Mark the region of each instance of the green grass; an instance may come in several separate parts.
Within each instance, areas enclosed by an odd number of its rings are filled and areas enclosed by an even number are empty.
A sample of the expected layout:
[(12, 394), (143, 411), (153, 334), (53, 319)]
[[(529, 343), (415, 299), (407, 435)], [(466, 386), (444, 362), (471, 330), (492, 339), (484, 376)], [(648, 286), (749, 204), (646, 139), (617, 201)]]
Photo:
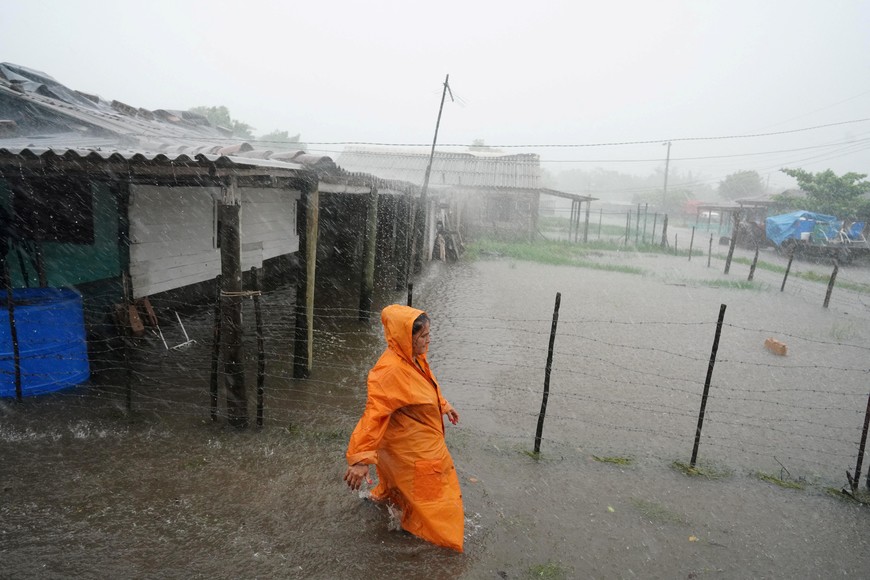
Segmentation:
[[(468, 244), (463, 258), (470, 260), (484, 259), (491, 256), (503, 257), (524, 261), (553, 265), (561, 265), (639, 275), (645, 274), (644, 269), (633, 266), (603, 263), (589, 258), (600, 257), (602, 252), (606, 252), (677, 256), (688, 258), (689, 254), (688, 248), (675, 251), (669, 247), (663, 248), (658, 243), (635, 243), (630, 239), (628, 245), (619, 242), (598, 240), (580, 244), (562, 241), (540, 240), (533, 242), (520, 242), (482, 238)], [(742, 290), (764, 290), (768, 285), (748, 281), (710, 280), (699, 283), (712, 287)], [(812, 282), (827, 284), (830, 278), (830, 274), (821, 274), (811, 271), (799, 271), (792, 269), (789, 276)], [(857, 283), (840, 280), (835, 285), (839, 288), (870, 295), (870, 284)], [(763, 270), (784, 275), (785, 267), (760, 260), (756, 264), (756, 270)], [(732, 257), (732, 263), (751, 265), (752, 260), (745, 257)], [(707, 254), (694, 248), (691, 256), (703, 259)], [(725, 256), (718, 253), (713, 256), (718, 260), (726, 260)], [(608, 226), (623, 231), (619, 226)], [(555, 220), (562, 218), (548, 218)]]
[(637, 267), (609, 264), (603, 264), (586, 259), (592, 251), (604, 249), (617, 251), (618, 245), (602, 242), (582, 245), (548, 241), (530, 243), (526, 242), (511, 242), (483, 239), (472, 243), (467, 248), (466, 255), (470, 260), (479, 259), (489, 255), (495, 255), (520, 260), (552, 265), (563, 265), (633, 274), (644, 274), (643, 269)]
[(780, 487), (788, 489), (795, 489), (802, 490), (806, 487), (803, 483), (795, 481), (788, 481), (772, 475), (759, 472), (756, 474), (758, 478), (766, 482), (771, 483)]
[(710, 466), (703, 466), (697, 465), (693, 467), (687, 463), (685, 463), (678, 461), (674, 461), (671, 466), (674, 469), (688, 476), (697, 477), (704, 477), (710, 479), (722, 479), (728, 477), (730, 477), (731, 473), (730, 471), (718, 469)]
[[(793, 269), (789, 272), (789, 277), (793, 277), (813, 282), (828, 284), (830, 280), (830, 273), (822, 274), (812, 271), (801, 271)], [(835, 282), (835, 287), (846, 289), (860, 293), (866, 294), (870, 294), (870, 284), (849, 282), (840, 280)], [(759, 260), (756, 265), (756, 270), (764, 270), (781, 274), (785, 273), (786, 267)], [(751, 266), (752, 259), (741, 257), (733, 257), (731, 263), (738, 263)], [(717, 255), (717, 259), (724, 259), (722, 255)]]
[(737, 280), (726, 280), (715, 279), (711, 280), (703, 280), (699, 282), (702, 285), (715, 288), (719, 288), (743, 290), (759, 290), (763, 287), (753, 281)]
[(526, 572), (526, 577), (530, 579), (561, 580), (566, 580), (569, 576), (568, 571), (564, 566), (559, 563), (551, 563), (530, 566)]
[(596, 461), (604, 463), (609, 463), (619, 465), (631, 465), (634, 461), (632, 458), (615, 456), (611, 457), (604, 457), (593, 455), (592, 454), (592, 458)]

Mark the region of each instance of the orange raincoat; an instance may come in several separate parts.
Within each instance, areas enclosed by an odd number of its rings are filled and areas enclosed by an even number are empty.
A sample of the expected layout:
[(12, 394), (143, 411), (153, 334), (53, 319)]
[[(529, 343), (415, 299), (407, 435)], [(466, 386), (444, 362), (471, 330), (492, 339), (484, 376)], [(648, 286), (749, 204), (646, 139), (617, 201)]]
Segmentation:
[(419, 367), (413, 361), (412, 327), (414, 321), (423, 311), (400, 305), (391, 305), (382, 310), (382, 321), (388, 346), (368, 375), (368, 395), (365, 410), (351, 436), (346, 456), (348, 465), (360, 463), (376, 465), (379, 484), (370, 492), (373, 500), (395, 502), (402, 510), (401, 526), (407, 531), (432, 543), (459, 551), (463, 551), (464, 515), (460, 486), (452, 458), (446, 446), (442, 415), (452, 408), (443, 397), (424, 354), (416, 356)]

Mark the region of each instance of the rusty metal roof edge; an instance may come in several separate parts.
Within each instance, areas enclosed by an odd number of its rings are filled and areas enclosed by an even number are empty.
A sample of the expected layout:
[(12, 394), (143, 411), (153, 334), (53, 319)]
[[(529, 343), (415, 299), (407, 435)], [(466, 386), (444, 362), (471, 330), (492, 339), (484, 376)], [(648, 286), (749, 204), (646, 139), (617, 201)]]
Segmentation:
[(124, 162), (134, 164), (175, 164), (212, 166), (224, 169), (256, 169), (306, 172), (311, 171), (302, 164), (258, 159), (200, 153), (192, 156), (186, 153), (171, 156), (164, 153), (132, 150), (100, 149), (61, 149), (32, 147), (10, 148), (0, 147), (0, 159), (18, 157), (29, 160), (46, 159), (63, 159), (69, 161), (89, 160), (95, 162)]
[(571, 199), (577, 201), (589, 201), (589, 202), (598, 200), (599, 198), (586, 195), (560, 191), (548, 188), (537, 188), (540, 193), (562, 198)]

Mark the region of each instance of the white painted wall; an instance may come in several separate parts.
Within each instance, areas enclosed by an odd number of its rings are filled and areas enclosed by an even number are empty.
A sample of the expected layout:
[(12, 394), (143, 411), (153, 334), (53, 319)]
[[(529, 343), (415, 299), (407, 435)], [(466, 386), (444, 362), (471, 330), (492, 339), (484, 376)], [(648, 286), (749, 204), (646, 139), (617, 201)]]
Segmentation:
[[(146, 296), (215, 278), (221, 271), (220, 254), (216, 241), (217, 208), (221, 193), (218, 187), (163, 187), (136, 185), (131, 187), (129, 211), (131, 247), (131, 274), (134, 298)], [(298, 251), (298, 238), (296, 228), (296, 203), (300, 196), (298, 191), (263, 188), (240, 188), (242, 268), (261, 267), (263, 260)]]

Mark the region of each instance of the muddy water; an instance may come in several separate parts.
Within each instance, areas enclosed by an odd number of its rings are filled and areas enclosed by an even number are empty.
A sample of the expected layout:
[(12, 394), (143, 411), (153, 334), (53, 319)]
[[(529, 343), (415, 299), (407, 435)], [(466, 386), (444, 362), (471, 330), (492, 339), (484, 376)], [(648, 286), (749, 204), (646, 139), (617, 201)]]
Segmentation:
[[(815, 285), (783, 292), (717, 289), (697, 282), (713, 275), (701, 264), (628, 254), (600, 256), (603, 264), (634, 265), (641, 273), (555, 267), (502, 260), (433, 267), (415, 289), (415, 304), (433, 315), (432, 364), (448, 398), (463, 415), (459, 427), (448, 426), (448, 441), (460, 474), (466, 509), (466, 554), (458, 555), (390, 529), (390, 514), (342, 487), (343, 450), (364, 403), (364, 376), (383, 346), (376, 315), (369, 324), (357, 321), (353, 297), (330, 296), (338, 307), (317, 311), (316, 368), (306, 382), (291, 379), (292, 292), (279, 290), (263, 295), (268, 353), (265, 427), (238, 431), (210, 421), (208, 404), (210, 312), (187, 308), (183, 321), (194, 344), (167, 352), (157, 336), (141, 340), (132, 353), (132, 412), (126, 411), (126, 373), (121, 365), (93, 385), (0, 407), (0, 572), (3, 578), (103, 577), (488, 578), (557, 577), (575, 578), (802, 577), (865, 576), (870, 567), (870, 511), (825, 492), (843, 485), (845, 469), (853, 469), (867, 391), (868, 316), (860, 298), (845, 294), (828, 309), (818, 308)], [(723, 476), (692, 479), (671, 468), (673, 461), (689, 462), (716, 319), (722, 302), (728, 305), (699, 454), (700, 462)], [(562, 298), (540, 457), (532, 456), (556, 291)], [(789, 357), (777, 358), (758, 346), (773, 332), (789, 344)], [(248, 385), (256, 384), (253, 332), (247, 333)], [(759, 472), (804, 484), (804, 489), (786, 489), (760, 480)], [(170, 346), (184, 341), (179, 326), (166, 322), (163, 331)], [(405, 297), (381, 291), (377, 307)], [(246, 303), (245, 322), (253, 330), (252, 303)], [(595, 460), (631, 459), (628, 465)]]

